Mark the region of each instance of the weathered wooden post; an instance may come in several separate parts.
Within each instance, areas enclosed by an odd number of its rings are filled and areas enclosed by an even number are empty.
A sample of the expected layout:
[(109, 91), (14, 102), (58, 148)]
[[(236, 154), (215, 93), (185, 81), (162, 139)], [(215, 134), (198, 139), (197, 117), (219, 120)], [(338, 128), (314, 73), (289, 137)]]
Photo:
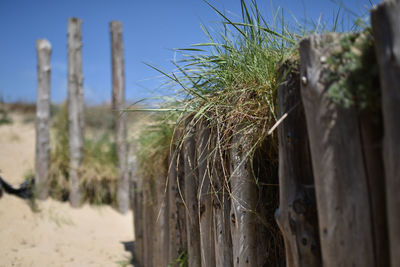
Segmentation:
[(195, 125), (193, 116), (186, 117), (185, 127), (186, 125), (184, 140), (184, 168), (185, 172), (184, 191), (187, 211), (186, 209), (187, 236), (188, 240), (188, 257), (189, 267), (201, 267), (201, 252), (199, 223), (198, 204), (197, 194), (198, 192), (198, 171), (196, 161), (196, 152)]
[(345, 108), (333, 102), (328, 95), (326, 79), (330, 69), (326, 66), (326, 60), (339, 45), (340, 36), (336, 34), (327, 34), (323, 35), (313, 35), (300, 41), (301, 87), (301, 93), (307, 122), (315, 185), (318, 213), (322, 259), (323, 267), (338, 266), (376, 266), (376, 254), (374, 248), (374, 240), (370, 194), (366, 166), (365, 166), (357, 111), (355, 107)]
[[(186, 209), (184, 203), (184, 158), (181, 140), (182, 136), (182, 127), (178, 126), (175, 130), (171, 144), (168, 169), (168, 196), (169, 240), (169, 248), (168, 263), (176, 262), (176, 261), (183, 251), (187, 251), (186, 213)], [(177, 264), (172, 267), (179, 266)]]
[(319, 240), (317, 211), (315, 197), (313, 175), (306, 124), (303, 106), (301, 101), (300, 88), (299, 65), (292, 61), (285, 61), (279, 70), (283, 80), (278, 89), (278, 117), (286, 116), (286, 119), (278, 126), (279, 146), (279, 173), (280, 205), (275, 214), (276, 219), (284, 238), (286, 254), (286, 266), (291, 267), (318, 267), (322, 266)]
[(37, 194), (38, 199), (45, 200), (48, 196), (49, 185), (48, 182), (49, 160), (50, 156), (50, 89), (50, 80), (51, 68), (50, 64), (51, 44), (45, 39), (36, 40), (37, 60), (37, 74), (38, 78), (37, 83), (37, 93), (36, 116), (36, 145), (35, 168), (35, 178)]
[(224, 164), (224, 154), (221, 147), (220, 140), (220, 130), (218, 124), (212, 131), (211, 147), (213, 151), (211, 154), (211, 158), (209, 162), (209, 167), (211, 170), (211, 176), (214, 193), (213, 194), (213, 209), (214, 223), (215, 245), (215, 257), (216, 267), (233, 266), (233, 262), (232, 239), (230, 229), (230, 217), (231, 205), (229, 185), (229, 176), (228, 169)]
[(386, 1), (373, 10), (371, 14), (371, 18), (377, 58), (379, 66), (382, 100), (382, 107), (384, 130), (384, 139), (383, 154), (386, 179), (386, 194), (388, 226), (390, 249), (391, 266), (400, 266), (400, 193), (400, 123), (398, 116), (400, 113), (400, 12), (400, 0)]
[(213, 194), (211, 184), (211, 170), (208, 163), (210, 159), (211, 149), (210, 151), (211, 139), (211, 130), (209, 125), (205, 119), (201, 119), (198, 124), (197, 131), (198, 135), (196, 149), (197, 166), (199, 178), (198, 195), (198, 201), (200, 225), (201, 258), (201, 262), (202, 266), (215, 266), (215, 251), (213, 219)]
[(132, 190), (134, 190), (133, 195), (133, 206), (134, 214), (133, 212), (134, 220), (134, 230), (135, 240), (134, 251), (135, 259), (139, 264), (139, 266), (142, 266), (144, 259), (143, 255), (144, 253), (144, 223), (143, 214), (144, 210), (143, 191), (142, 183), (141, 179), (133, 179), (132, 182)]
[(148, 267), (154, 267), (153, 262), (154, 252), (153, 254), (154, 247), (154, 243), (153, 236), (159, 234), (155, 232), (154, 224), (155, 226), (156, 216), (155, 205), (153, 197), (155, 192), (151, 188), (154, 184), (151, 185), (152, 181), (150, 181), (150, 177), (142, 177), (145, 179), (142, 181), (143, 185), (143, 229), (143, 233), (144, 237), (143, 242), (143, 255), (142, 257), (143, 261), (140, 265)]
[(143, 234), (140, 240), (139, 249), (137, 257), (141, 266), (153, 267), (166, 265), (168, 260), (168, 240), (169, 236), (168, 221), (168, 205), (165, 197), (166, 195), (167, 159), (165, 159), (160, 167), (157, 171), (145, 177), (142, 177), (138, 185), (142, 184), (141, 194), (137, 195), (139, 201), (142, 201), (143, 203), (136, 212), (138, 213), (138, 220), (142, 220), (136, 229)]
[(243, 132), (243, 128), (238, 127), (236, 133), (232, 138), (232, 146), (230, 154), (231, 160), (230, 172), (231, 174), (230, 180), (231, 190), (231, 213), (230, 218), (233, 249), (233, 263), (235, 267), (258, 266), (256, 216), (256, 203), (258, 194), (254, 178), (252, 172), (251, 162), (249, 158), (251, 151), (251, 138), (247, 138)]
[(69, 172), (70, 194), (69, 199), (72, 207), (78, 207), (81, 203), (81, 194), (79, 177), (81, 164), (83, 156), (84, 130), (84, 111), (83, 88), (82, 61), (81, 50), (82, 46), (81, 37), (81, 27), (82, 21), (77, 18), (69, 18), (68, 21), (68, 107), (69, 129), (70, 168)]
[(130, 145), (129, 150), (128, 165), (130, 181), (131, 185), (130, 186), (131, 200), (133, 212), (133, 219), (134, 233), (135, 241), (133, 254), (135, 260), (138, 267), (142, 266), (143, 262), (144, 236), (143, 213), (143, 182), (142, 178), (138, 176), (137, 167), (137, 159), (133, 151), (133, 147)]
[(124, 56), (122, 36), (122, 23), (118, 21), (112, 21), (110, 24), (111, 44), (112, 54), (112, 82), (113, 86), (112, 91), (112, 107), (114, 114), (115, 138), (117, 147), (119, 171), (118, 189), (117, 196), (119, 212), (124, 213), (129, 210), (129, 178), (127, 168), (127, 154), (126, 131), (126, 116), (125, 112), (122, 112), (125, 104), (125, 88), (124, 65)]
[(168, 195), (168, 188), (166, 183), (167, 175), (167, 161), (160, 168), (159, 175), (155, 177), (156, 193), (154, 197), (156, 199), (155, 204), (156, 204), (155, 208), (156, 212), (155, 231), (153, 234), (155, 240), (154, 245), (153, 258), (154, 266), (163, 266), (168, 263), (169, 243), (169, 235), (168, 204), (166, 196)]

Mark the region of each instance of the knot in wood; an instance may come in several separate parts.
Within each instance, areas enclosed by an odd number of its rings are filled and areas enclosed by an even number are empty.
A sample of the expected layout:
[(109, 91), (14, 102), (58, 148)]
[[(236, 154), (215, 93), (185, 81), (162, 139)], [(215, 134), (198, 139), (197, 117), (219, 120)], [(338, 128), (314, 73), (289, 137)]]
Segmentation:
[(306, 204), (303, 199), (296, 199), (295, 201), (294, 199), (293, 206), (293, 210), (298, 214), (302, 214), (306, 213)]

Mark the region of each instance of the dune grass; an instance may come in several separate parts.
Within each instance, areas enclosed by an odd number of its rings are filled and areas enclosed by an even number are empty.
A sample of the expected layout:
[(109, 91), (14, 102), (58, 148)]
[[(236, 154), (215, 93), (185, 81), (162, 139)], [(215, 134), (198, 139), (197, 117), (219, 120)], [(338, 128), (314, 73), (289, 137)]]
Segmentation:
[[(210, 122), (211, 126), (224, 126), (221, 143), (227, 144), (235, 130), (235, 125), (245, 125), (244, 129), (252, 129), (247, 132), (255, 137), (254, 144), (260, 143), (266, 136), (268, 131), (276, 121), (276, 90), (281, 79), (276, 68), (280, 62), (296, 53), (295, 46), (298, 36), (284, 26), (284, 22), (278, 23), (274, 21), (270, 24), (262, 16), (255, 0), (247, 4), (245, 0), (241, 0), (242, 16), (242, 22), (234, 22), (206, 1), (205, 2), (221, 16), (222, 20), (219, 31), (213, 33), (203, 25), (202, 28), (209, 42), (194, 44), (189, 48), (177, 49), (183, 59), (174, 63), (177, 71), (173, 73), (167, 73), (157, 68), (152, 67), (163, 74), (173, 82), (180, 86), (181, 90), (177, 91), (176, 98), (182, 100), (174, 102), (171, 109), (175, 108), (183, 111), (177, 119), (181, 120), (187, 113), (195, 113), (194, 120), (204, 117)], [(279, 30), (268, 25), (281, 25)], [(279, 19), (278, 13), (273, 20)]]
[[(118, 174), (117, 169), (117, 158), (115, 144), (111, 130), (111, 109), (104, 107), (87, 108), (85, 116), (86, 134), (84, 142), (84, 155), (81, 169), (80, 184), (83, 194), (83, 201), (93, 204), (116, 204), (116, 194)], [(67, 201), (69, 194), (69, 184), (68, 180), (69, 168), (69, 147), (67, 107), (64, 103), (54, 115), (52, 125), (53, 133), (51, 142), (52, 142), (51, 160), (49, 176), (50, 176), (50, 196), (61, 201)], [(109, 118), (109, 120), (104, 120), (104, 118)]]
[[(213, 32), (203, 26), (203, 30), (209, 42), (195, 44), (188, 48), (178, 49), (182, 59), (175, 63), (176, 73), (167, 73), (155, 67), (154, 68), (180, 87), (173, 103), (164, 103), (164, 107), (155, 113), (155, 120), (143, 132), (139, 140), (139, 170), (141, 179), (153, 179), (161, 163), (169, 156), (173, 133), (177, 127), (181, 127), (187, 117), (192, 117), (191, 128), (204, 119), (215, 134), (216, 141), (219, 145), (219, 151), (214, 150), (208, 157), (218, 157), (225, 169), (226, 181), (229, 185), (230, 173), (227, 155), (232, 147), (238, 145), (231, 141), (235, 135), (251, 141), (251, 148), (242, 160), (251, 162), (253, 177), (260, 190), (260, 197), (268, 196), (268, 203), (254, 211), (268, 230), (271, 242), (270, 249), (272, 265), (278, 265), (282, 258), (283, 243), (273, 217), (278, 202), (277, 173), (278, 144), (275, 132), (268, 136), (268, 132), (277, 121), (276, 102), (277, 89), (282, 78), (278, 72), (278, 65), (287, 58), (296, 56), (295, 46), (298, 36), (284, 27), (284, 23), (273, 22), (274, 25), (281, 25), (279, 30), (273, 27), (262, 16), (255, 1), (246, 2), (241, 0), (242, 22), (234, 22), (207, 2), (206, 3), (222, 17), (219, 31)], [(179, 259), (175, 263), (186, 265), (187, 259)], [(265, 209), (266, 206), (269, 212), (258, 213), (258, 209)], [(182, 143), (186, 136), (177, 139)], [(263, 164), (260, 165), (261, 153)], [(274, 19), (279, 19), (277, 14)], [(264, 181), (264, 176), (269, 178)]]
[[(253, 149), (249, 153), (249, 157), (271, 132), (274, 139), (274, 131), (270, 131), (279, 118), (276, 117), (276, 95), (277, 89), (284, 76), (279, 74), (278, 69), (279, 65), (289, 58), (294, 62), (298, 61), (298, 43), (300, 39), (309, 34), (336, 31), (350, 31), (363, 38), (358, 38), (358, 49), (362, 51), (368, 49), (367, 54), (361, 58), (353, 53), (354, 49), (349, 50), (356, 37), (344, 38), (344, 42), (348, 41), (344, 52), (340, 51), (331, 60), (337, 60), (331, 65), (343, 65), (347, 73), (363, 70), (360, 66), (371, 53), (371, 38), (367, 30), (369, 23), (366, 18), (368, 13), (358, 14), (350, 10), (342, 3), (338, 3), (338, 9), (332, 18), (332, 22), (327, 22), (319, 18), (317, 22), (307, 20), (302, 24), (290, 14), (292, 24), (287, 22), (282, 8), (274, 10), (270, 19), (265, 18), (259, 9), (257, 0), (239, 0), (241, 5), (241, 20), (237, 23), (205, 0), (205, 4), (215, 11), (222, 19), (217, 30), (213, 31), (202, 25), (202, 29), (209, 42), (194, 44), (188, 48), (175, 49), (181, 56), (181, 60), (172, 62), (176, 68), (176, 72), (168, 73), (152, 65), (148, 65), (162, 74), (173, 84), (178, 85), (173, 102), (162, 104), (168, 107), (158, 111), (180, 111), (177, 121), (182, 121), (183, 117), (191, 113), (196, 121), (203, 117), (207, 119), (212, 127), (224, 127), (219, 130), (221, 138), (220, 143), (229, 146), (229, 141), (234, 134), (244, 134), (253, 140)], [(354, 83), (352, 74), (349, 79), (343, 79), (341, 73), (337, 71), (338, 75), (330, 77), (333, 87), (330, 95), (335, 102), (345, 102), (354, 101), (343, 95), (343, 90), (335, 90), (335, 87), (350, 86)], [(346, 56), (350, 58), (352, 64), (346, 65)], [(362, 87), (366, 82), (356, 80)], [(234, 129), (241, 125), (241, 132)], [(345, 20), (346, 14), (353, 19)], [(275, 140), (271, 146), (277, 146)]]
[[(278, 72), (279, 65), (287, 59), (298, 63), (298, 41), (307, 34), (345, 30), (342, 14), (343, 5), (339, 7), (332, 23), (319, 22), (308, 26), (297, 24), (291, 29), (285, 21), (283, 13), (274, 12), (270, 21), (263, 17), (255, 0), (240, 0), (242, 15), (240, 22), (235, 22), (208, 2), (203, 1), (220, 16), (222, 20), (217, 31), (213, 31), (202, 25), (203, 32), (208, 37), (208, 42), (195, 44), (190, 47), (176, 50), (181, 56), (181, 60), (173, 63), (177, 69), (174, 73), (168, 73), (154, 66), (149, 66), (165, 76), (173, 84), (179, 86), (173, 102), (164, 104), (167, 108), (160, 109), (153, 124), (143, 132), (140, 138), (141, 144), (139, 149), (140, 159), (140, 176), (144, 179), (154, 176), (158, 160), (148, 160), (159, 157), (165, 159), (168, 155), (174, 130), (184, 121), (187, 116), (192, 116), (192, 126), (205, 119), (216, 134), (216, 141), (219, 145), (219, 156), (215, 150), (210, 154), (210, 158), (220, 157), (223, 166), (228, 166), (229, 157), (225, 157), (233, 146), (232, 139), (237, 135), (251, 141), (251, 148), (242, 160), (251, 162), (253, 177), (260, 190), (259, 193), (267, 196), (263, 214), (256, 214), (263, 222), (270, 232), (273, 246), (270, 250), (275, 256), (270, 265), (277, 265), (283, 257), (283, 246), (279, 230), (276, 226), (273, 214), (278, 204), (278, 149), (277, 134), (273, 129), (278, 120), (276, 106), (277, 88), (285, 77)], [(335, 90), (343, 85), (350, 86), (355, 82), (350, 74), (350, 78), (334, 77), (328, 82), (337, 87), (331, 90), (331, 96), (334, 101), (354, 101), (354, 97), (343, 96), (343, 90)], [(337, 67), (345, 65), (346, 72), (360, 71), (365, 58), (355, 57), (345, 49), (353, 60), (353, 66), (347, 65), (344, 53), (338, 53), (334, 59)], [(361, 33), (362, 38), (346, 40), (352, 44), (359, 40), (360, 50), (365, 48), (371, 53), (371, 38)], [(369, 24), (363, 19), (358, 18), (350, 30), (358, 33)], [(230, 169), (223, 170), (228, 185), (230, 178)], [(259, 180), (261, 176), (269, 177), (268, 180)], [(186, 139), (184, 135), (180, 140)], [(360, 88), (363, 93), (365, 88)], [(370, 97), (366, 95), (368, 102)]]

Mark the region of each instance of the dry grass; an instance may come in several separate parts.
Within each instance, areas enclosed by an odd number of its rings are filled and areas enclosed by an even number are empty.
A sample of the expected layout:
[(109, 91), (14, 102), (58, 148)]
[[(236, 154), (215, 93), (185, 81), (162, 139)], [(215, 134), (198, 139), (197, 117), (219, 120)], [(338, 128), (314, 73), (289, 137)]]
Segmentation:
[[(116, 192), (118, 175), (117, 166), (117, 157), (111, 129), (112, 125), (110, 121), (112, 120), (111, 110), (106, 107), (96, 107), (94, 108), (88, 108), (85, 115), (86, 133), (86, 137), (84, 143), (84, 154), (80, 172), (81, 187), (83, 194), (83, 200), (93, 204), (116, 204)], [(67, 109), (64, 103), (53, 117), (52, 129), (53, 127), (50, 173), (50, 195), (58, 200), (67, 201), (69, 194), (69, 183), (68, 179), (69, 165), (69, 147)]]

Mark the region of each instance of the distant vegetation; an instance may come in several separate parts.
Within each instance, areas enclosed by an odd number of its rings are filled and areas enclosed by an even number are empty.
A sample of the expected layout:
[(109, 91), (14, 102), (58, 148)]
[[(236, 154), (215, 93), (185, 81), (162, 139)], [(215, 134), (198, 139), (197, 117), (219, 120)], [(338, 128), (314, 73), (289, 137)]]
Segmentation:
[[(110, 107), (104, 106), (88, 107), (85, 112), (85, 129), (84, 154), (80, 177), (84, 200), (92, 204), (110, 204), (114, 205), (116, 201), (116, 188), (118, 175), (117, 168), (117, 160), (114, 139), (112, 135), (112, 116)], [(51, 159), (50, 172), (50, 195), (58, 200), (67, 201), (69, 194), (69, 184), (68, 180), (69, 162), (68, 116), (66, 104), (62, 104), (57, 110), (52, 119)]]
[[(81, 170), (81, 185), (84, 201), (93, 204), (105, 204), (116, 205), (116, 200), (117, 180), (118, 176), (117, 167), (117, 157), (113, 133), (112, 129), (113, 125), (113, 116), (109, 105), (86, 106), (85, 113), (85, 127), (84, 158)], [(65, 104), (51, 104), (51, 154), (49, 175), (50, 189), (49, 193), (51, 197), (61, 201), (67, 201), (69, 194), (69, 184), (68, 180), (69, 160), (68, 119), (67, 108)], [(17, 103), (0, 103), (0, 124), (12, 123), (11, 114), (16, 113), (23, 114), (23, 123), (35, 123), (35, 112), (36, 108), (34, 103), (15, 102)], [(34, 176), (33, 170), (25, 175), (25, 179), (32, 179)], [(137, 121), (128, 117), (130, 125)]]

